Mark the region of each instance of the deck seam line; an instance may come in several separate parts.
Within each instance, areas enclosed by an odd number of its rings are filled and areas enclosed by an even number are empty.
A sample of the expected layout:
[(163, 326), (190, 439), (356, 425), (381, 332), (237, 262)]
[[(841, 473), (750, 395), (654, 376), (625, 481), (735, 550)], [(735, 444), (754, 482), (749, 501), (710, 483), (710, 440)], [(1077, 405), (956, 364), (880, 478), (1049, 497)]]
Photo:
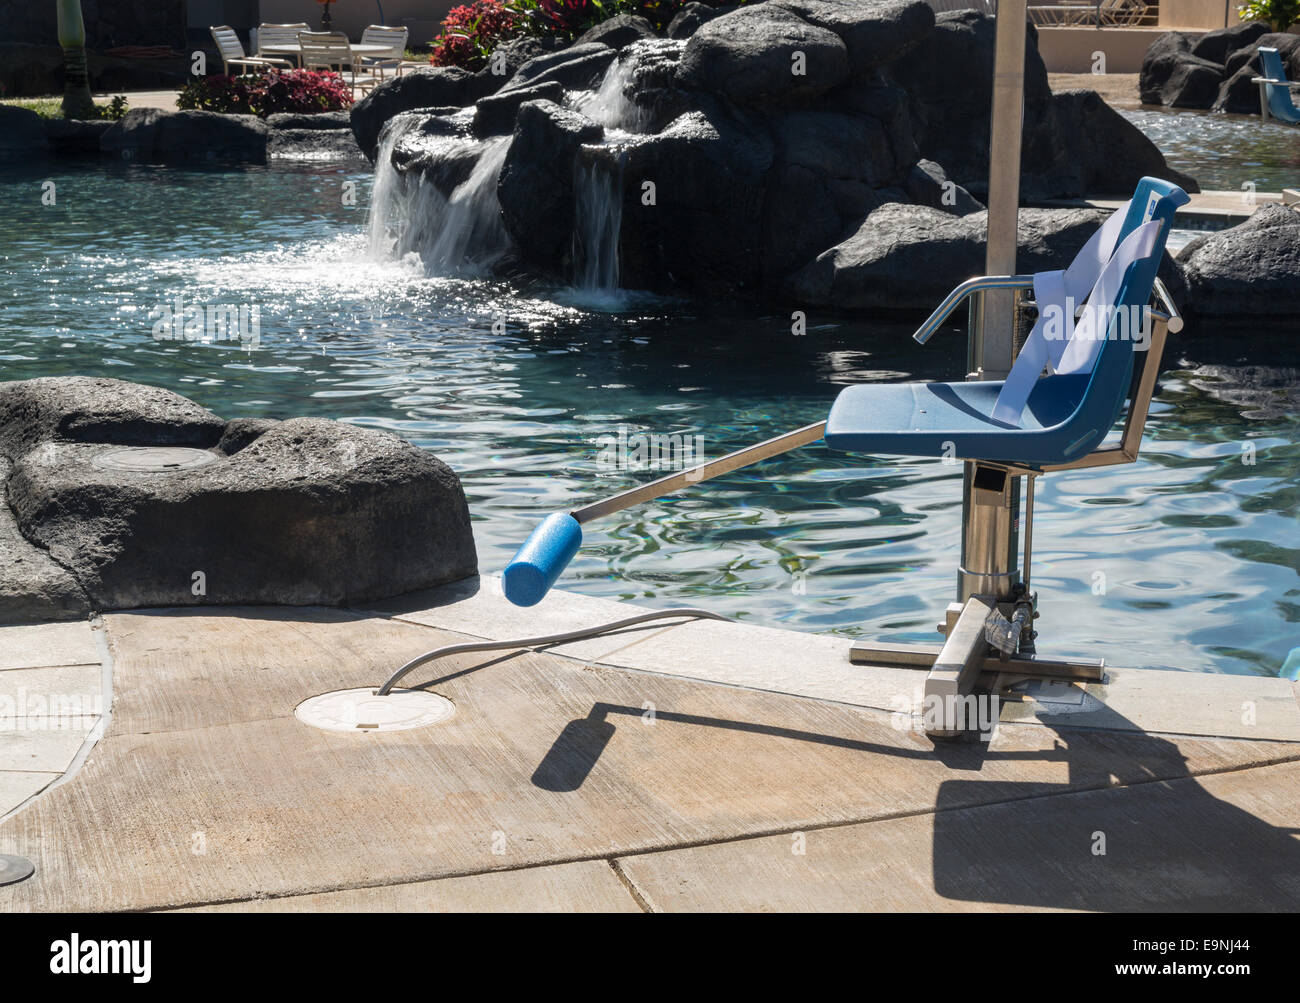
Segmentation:
[[(114, 657), (108, 638), (107, 624), (101, 615), (96, 614), (88, 618), (86, 622), (91, 632), (93, 642), (101, 653), (100, 670), (100, 681), (102, 710), (94, 725), (90, 728), (66, 769), (59, 774), (54, 780), (26, 799), (0, 815), (0, 824), (7, 822), (39, 799), (76, 777), (84, 766), (95, 746), (106, 739), (112, 715)], [(96, 663), (78, 663), (78, 665), (92, 665)], [(54, 772), (50, 771), (30, 771), (35, 772)]]
[(98, 667), (102, 666), (102, 661), (100, 662), (75, 662), (57, 663), (45, 665), (0, 667), (0, 675), (6, 672), (29, 671), (39, 671), (47, 669), (70, 668), (78, 668), (94, 666)]
[(252, 897), (217, 899), (141, 908), (132, 910), (110, 910), (118, 912), (167, 912), (221, 905), (233, 905), (388, 887), (397, 887), (491, 874), (505, 873), (578, 863), (602, 861), (611, 864), (636, 857), (736, 843), (796, 833), (806, 833), (962, 811), (1006, 806), (1020, 803), (1135, 788), (1154, 783), (1172, 783), (1195, 780), (1201, 776), (1214, 776), (1300, 762), (1300, 755), (1241, 766), (1228, 766), (1196, 774), (1187, 774), (1171, 778), (1150, 778), (1122, 784), (1099, 784), (1058, 792), (1054, 791), (1020, 797), (940, 809), (923, 809), (890, 813), (870, 818), (856, 818), (810, 825), (780, 827), (714, 839), (703, 839), (605, 854), (600, 853), (553, 859), (483, 870), (462, 870), (443, 873), (430, 873), (395, 880), (341, 885), (311, 890), (298, 890)]
[(659, 912), (653, 908), (630, 876), (622, 868), (617, 857), (610, 857), (607, 861), (610, 868), (643, 913), (652, 914)]

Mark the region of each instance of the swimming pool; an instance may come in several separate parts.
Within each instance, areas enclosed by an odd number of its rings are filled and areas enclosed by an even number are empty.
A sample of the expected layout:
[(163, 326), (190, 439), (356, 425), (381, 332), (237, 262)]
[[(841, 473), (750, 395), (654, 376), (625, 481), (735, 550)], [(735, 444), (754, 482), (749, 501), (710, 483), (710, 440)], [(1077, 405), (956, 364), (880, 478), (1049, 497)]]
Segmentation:
[[(465, 481), (483, 572), (497, 573), (541, 516), (657, 475), (606, 462), (620, 435), (697, 436), (707, 458), (823, 417), (839, 387), (859, 381), (951, 377), (961, 369), (965, 339), (955, 331), (919, 348), (905, 326), (811, 316), (806, 335), (792, 335), (789, 316), (642, 298), (617, 315), (583, 310), (568, 291), (540, 283), (428, 278), (417, 265), (373, 260), (363, 232), (371, 173), (351, 166), (304, 164), (212, 171), (59, 163), (1, 171), (0, 380), (83, 372), (169, 386), (227, 417), (316, 415), (394, 431), (443, 457)], [(1037, 499), (1034, 584), (1041, 597), (1040, 651), (1105, 656), (1112, 664), (1274, 675), (1297, 640), (1300, 617), (1300, 436), (1293, 346), (1195, 330), (1172, 340), (1143, 458), (1136, 465), (1043, 478)], [(589, 526), (586, 544), (559, 587), (654, 605), (699, 604), (758, 623), (906, 641), (935, 640), (934, 622), (954, 591), (960, 536), (960, 468), (931, 462), (852, 457), (814, 446)], [(257, 306), (259, 345), (159, 341), (152, 334), (154, 310), (179, 296), (193, 305)], [(41, 204), (52, 181), (56, 204)]]

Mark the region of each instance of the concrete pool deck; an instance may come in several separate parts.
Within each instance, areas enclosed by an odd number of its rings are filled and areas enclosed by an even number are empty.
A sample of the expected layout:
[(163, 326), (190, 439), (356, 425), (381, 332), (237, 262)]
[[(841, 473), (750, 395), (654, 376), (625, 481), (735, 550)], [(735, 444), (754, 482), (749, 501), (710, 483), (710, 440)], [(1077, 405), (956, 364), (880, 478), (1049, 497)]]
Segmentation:
[(456, 716), (425, 729), (378, 733), (321, 732), (295, 720), (294, 707), (316, 693), (378, 684), (409, 657), (445, 643), (563, 631), (625, 617), (639, 607), (557, 592), (531, 611), (509, 607), (492, 579), (468, 581), (362, 609), (220, 607), (112, 612), (92, 622), (0, 628), (0, 697), (21, 688), (65, 709), (111, 685), (111, 711), (59, 731), (30, 720), (0, 735), (0, 853), (25, 855), (37, 868), (33, 878), (0, 889), (0, 910), (978, 910), (1292, 910), (1300, 905), (1300, 697), (1296, 684), (1275, 678), (1114, 669), (1100, 685), (1029, 687), (1020, 701), (1005, 702), (990, 740), (932, 745), (912, 715), (923, 672), (850, 665), (848, 639), (721, 622), (656, 623), (543, 651), (466, 653), (418, 669), (404, 681), (452, 699)]

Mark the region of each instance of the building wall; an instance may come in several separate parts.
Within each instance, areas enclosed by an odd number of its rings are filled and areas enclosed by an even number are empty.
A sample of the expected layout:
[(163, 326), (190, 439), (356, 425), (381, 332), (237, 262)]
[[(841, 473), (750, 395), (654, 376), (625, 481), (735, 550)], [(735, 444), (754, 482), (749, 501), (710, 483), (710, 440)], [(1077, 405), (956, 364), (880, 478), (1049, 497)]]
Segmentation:
[(1241, 23), (1236, 11), (1239, 0), (1159, 0), (1159, 27), (1169, 30), (1211, 30)]
[(1093, 73), (1097, 53), (1104, 54), (1104, 73), (1139, 73), (1147, 47), (1167, 29), (1158, 27), (1142, 28), (1119, 28), (1071, 27), (1065, 28), (1039, 27), (1038, 32), (1038, 47), (1048, 71), (1054, 73)]
[[(81, 0), (88, 48), (101, 50), (124, 46), (183, 46), (185, 42), (185, 0)], [(58, 45), (56, 5), (50, 0), (0, 0), (0, 42)]]

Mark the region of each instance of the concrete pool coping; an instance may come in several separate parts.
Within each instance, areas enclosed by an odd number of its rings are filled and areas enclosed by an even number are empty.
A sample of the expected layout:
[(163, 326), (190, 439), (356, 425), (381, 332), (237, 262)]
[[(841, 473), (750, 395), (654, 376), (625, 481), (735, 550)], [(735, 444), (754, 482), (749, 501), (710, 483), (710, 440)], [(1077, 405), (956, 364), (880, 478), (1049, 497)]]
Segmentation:
[[(909, 716), (923, 672), (849, 665), (849, 639), (716, 621), (656, 624), (545, 651), (466, 653), (416, 670), (409, 684), (429, 687), (456, 703), (457, 717), (430, 729), (363, 736), (315, 731), (292, 718), (301, 699), (335, 689), (375, 684), (416, 653), (446, 644), (574, 629), (624, 617), (643, 608), (562, 591), (531, 610), (510, 608), (487, 577), (360, 609), (211, 607), (107, 613), (99, 622), (0, 628), (0, 684), (45, 671), (54, 689), (112, 681), (114, 702), (80, 750), (35, 772), (60, 780), (0, 821), (0, 850), (34, 860), (36, 876), (0, 890), (0, 910), (246, 909), (661, 910), (1294, 908), (1300, 901), (1300, 707), (1288, 680), (1119, 668), (1087, 692), (1034, 694), (1006, 704), (991, 740), (932, 747)], [(1113, 841), (1108, 857), (1086, 849), (1098, 832)], [(0, 731), (0, 755), (15, 737)]]
[[(1208, 190), (1189, 195), (1189, 203), (1177, 209), (1175, 221), (1220, 224), (1226, 227), (1246, 221), (1262, 206), (1283, 202), (1283, 194), (1279, 192), (1257, 192)], [(1085, 197), (1081, 199), (1057, 199), (1041, 200), (1030, 203), (1035, 206), (1062, 208), (1094, 208), (1113, 211), (1126, 203), (1125, 199), (1113, 198)]]
[[(774, 692), (895, 713), (912, 710), (926, 673), (915, 669), (850, 664), (851, 638), (732, 622), (685, 620), (648, 624), (615, 634), (548, 647), (544, 650), (586, 663), (678, 676), (709, 683)], [(1106, 677), (1101, 683), (1059, 685), (1046, 700), (1003, 704), (1001, 721), (1027, 723), (1068, 715), (1072, 726), (1190, 735), (1300, 742), (1300, 686), (1282, 678), (1107, 667)], [(516, 608), (504, 598), (498, 577), (483, 577), (481, 586), (472, 579), (366, 608), (397, 619), (491, 640), (563, 633), (619, 619), (645, 607), (556, 590), (533, 609)], [(1043, 655), (1074, 655), (1087, 653), (1043, 651)]]

